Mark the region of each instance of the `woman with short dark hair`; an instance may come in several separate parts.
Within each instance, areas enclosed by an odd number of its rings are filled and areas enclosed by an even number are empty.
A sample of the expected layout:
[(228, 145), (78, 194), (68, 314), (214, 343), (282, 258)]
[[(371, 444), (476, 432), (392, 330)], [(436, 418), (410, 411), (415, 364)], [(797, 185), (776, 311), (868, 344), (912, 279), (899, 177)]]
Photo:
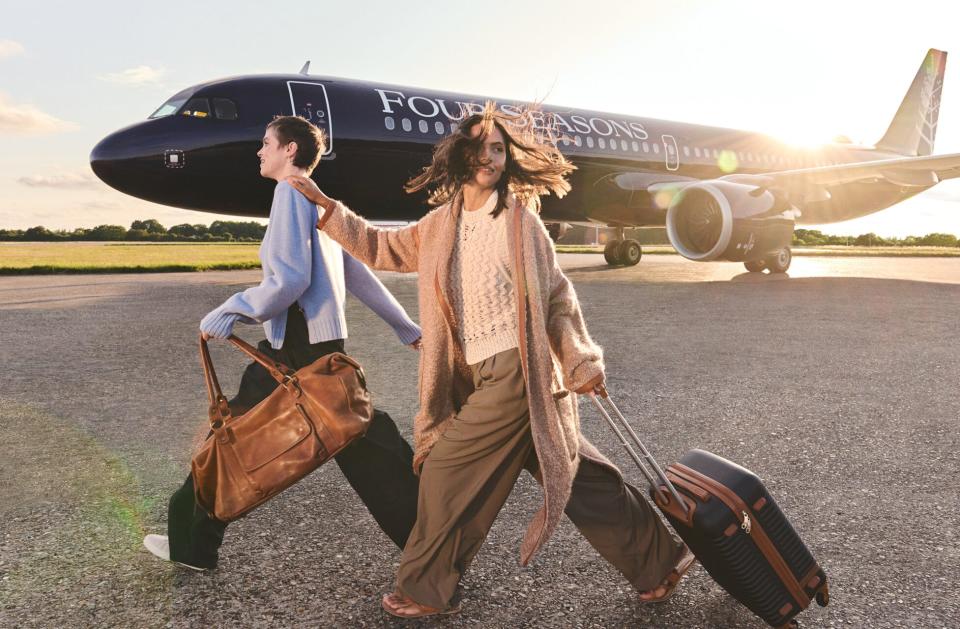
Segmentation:
[[(328, 353), (343, 352), (347, 329), (344, 307), (347, 289), (390, 325), (404, 344), (419, 348), (420, 329), (371, 271), (316, 228), (318, 210), (283, 180), (290, 175), (310, 176), (326, 147), (323, 131), (302, 118), (284, 115), (268, 123), (259, 152), (261, 176), (277, 181), (267, 229), (259, 251), (264, 277), (258, 285), (235, 294), (205, 316), (199, 325), (204, 338), (227, 339), (236, 323), (262, 323), (267, 339), (259, 343), (260, 351), (293, 368), (303, 368)], [(418, 479), (412, 474), (412, 451), (387, 414), (376, 410), (366, 434), (338, 453), (334, 459), (384, 531), (402, 548), (415, 518)], [(156, 556), (199, 570), (215, 568), (226, 525), (196, 505), (192, 475), (169, 501), (168, 536), (147, 535), (143, 544)], [(237, 396), (230, 401), (231, 413), (238, 416), (267, 397), (278, 384), (263, 367), (254, 361), (245, 369)]]

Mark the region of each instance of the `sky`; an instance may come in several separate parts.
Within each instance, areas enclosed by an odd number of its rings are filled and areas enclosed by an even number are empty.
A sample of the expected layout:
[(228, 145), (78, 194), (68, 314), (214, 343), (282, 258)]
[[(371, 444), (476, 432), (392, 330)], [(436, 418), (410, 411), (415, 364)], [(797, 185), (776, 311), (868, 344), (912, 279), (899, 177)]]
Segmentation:
[[(482, 3), (314, 2), (270, 8), (265, 3), (233, 0), (229, 3), (100, 1), (31, 3), (0, 1), (0, 228), (76, 228), (154, 218), (167, 226), (234, 218), (165, 207), (129, 197), (102, 184), (89, 170), (89, 151), (105, 134), (145, 118), (177, 90), (211, 79), (241, 74), (294, 72), (311, 59), (311, 73), (520, 100), (543, 100), (549, 104), (757, 131), (806, 143), (841, 135), (872, 145), (886, 129), (929, 47), (960, 55), (960, 3), (948, 1), (753, 2), (601, 0), (540, 2), (488, 0)], [(960, 181), (955, 179), (873, 216), (821, 227), (827, 233), (899, 236), (944, 232), (960, 235)], [(935, 153), (960, 152), (960, 60), (948, 56)]]

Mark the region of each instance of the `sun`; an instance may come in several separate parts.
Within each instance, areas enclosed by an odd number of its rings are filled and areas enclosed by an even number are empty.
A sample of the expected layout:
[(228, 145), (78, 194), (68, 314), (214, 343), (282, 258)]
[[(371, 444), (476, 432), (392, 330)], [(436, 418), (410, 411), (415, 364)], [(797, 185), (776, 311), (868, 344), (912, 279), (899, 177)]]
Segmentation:
[(840, 137), (834, 132), (828, 131), (828, 125), (825, 121), (807, 120), (803, 121), (791, 120), (788, 126), (778, 125), (776, 132), (767, 132), (773, 137), (794, 148), (810, 149), (833, 143)]

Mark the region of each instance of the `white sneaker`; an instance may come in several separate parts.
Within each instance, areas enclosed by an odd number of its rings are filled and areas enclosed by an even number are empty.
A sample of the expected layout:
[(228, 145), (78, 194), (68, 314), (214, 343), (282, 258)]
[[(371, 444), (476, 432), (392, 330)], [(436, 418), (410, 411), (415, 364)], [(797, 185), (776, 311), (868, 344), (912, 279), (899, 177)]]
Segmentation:
[[(169, 541), (167, 535), (149, 534), (143, 539), (143, 544), (146, 549), (155, 556), (166, 561), (170, 561)], [(206, 571), (205, 568), (194, 566), (180, 562), (173, 561), (174, 564), (200, 572)]]

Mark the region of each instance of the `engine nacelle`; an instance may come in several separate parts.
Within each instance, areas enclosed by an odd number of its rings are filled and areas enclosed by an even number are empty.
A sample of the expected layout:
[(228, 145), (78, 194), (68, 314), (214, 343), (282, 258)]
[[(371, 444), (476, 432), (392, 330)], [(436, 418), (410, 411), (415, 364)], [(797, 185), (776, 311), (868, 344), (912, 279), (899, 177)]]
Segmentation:
[(755, 186), (719, 180), (711, 180), (688, 185), (677, 192), (669, 203), (666, 221), (667, 232), (671, 243), (678, 253), (688, 259), (696, 261), (726, 260), (731, 261), (749, 261), (759, 259), (790, 244), (796, 219), (799, 215), (797, 209), (767, 190), (759, 189)]

